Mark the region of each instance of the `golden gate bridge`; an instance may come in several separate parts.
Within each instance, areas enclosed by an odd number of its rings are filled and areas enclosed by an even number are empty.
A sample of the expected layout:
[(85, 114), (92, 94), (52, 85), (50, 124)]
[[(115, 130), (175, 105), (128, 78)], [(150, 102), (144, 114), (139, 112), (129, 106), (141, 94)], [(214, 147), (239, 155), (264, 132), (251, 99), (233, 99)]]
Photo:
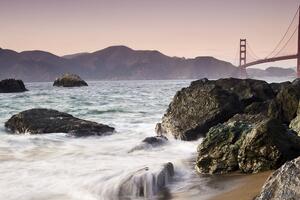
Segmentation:
[[(281, 39), (272, 51), (266, 57), (262, 58), (258, 57), (251, 47), (246, 39), (240, 39), (239, 48), (239, 61), (240, 77), (247, 77), (246, 68), (255, 65), (271, 62), (280, 61), (284, 60), (297, 59), (297, 66), (296, 75), (299, 79), (300, 77), (300, 21), (300, 13), (299, 15), (300, 5), (285, 33)], [(296, 43), (297, 47), (293, 51), (295, 52), (287, 52), (292, 44), (294, 47)]]

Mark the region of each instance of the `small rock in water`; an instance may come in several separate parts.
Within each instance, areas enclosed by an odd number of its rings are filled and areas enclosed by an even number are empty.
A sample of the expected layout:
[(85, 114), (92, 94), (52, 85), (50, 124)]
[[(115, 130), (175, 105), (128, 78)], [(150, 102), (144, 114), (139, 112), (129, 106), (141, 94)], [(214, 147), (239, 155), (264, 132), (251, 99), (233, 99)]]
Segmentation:
[(53, 86), (64, 87), (73, 87), (88, 86), (88, 84), (77, 75), (73, 74), (64, 74), (63, 76), (58, 78), (54, 81)]
[(5, 127), (13, 133), (16, 134), (28, 133), (33, 134), (58, 133), (67, 133), (71, 135), (79, 137), (83, 136), (100, 135), (111, 134), (114, 130), (114, 128), (106, 125), (77, 118), (69, 114), (50, 109), (31, 109), (19, 113), (19, 114), (14, 115), (5, 123)]
[(5, 80), (0, 81), (0, 93), (12, 93), (23, 92), (28, 91), (25, 87), (25, 86), (22, 80), (9, 79), (5, 79)]
[(163, 136), (152, 136), (154, 137), (149, 137), (145, 138), (142, 142), (142, 144), (140, 144), (131, 149), (128, 153), (130, 153), (134, 151), (147, 149), (152, 147), (156, 147), (164, 144), (168, 141), (167, 137)]
[(169, 163), (164, 164), (161, 169), (153, 171), (151, 168), (145, 168), (137, 171), (132, 174), (127, 178), (121, 182), (120, 186), (119, 193), (120, 198), (124, 199), (129, 198), (137, 198), (141, 197), (149, 199), (156, 197), (154, 196), (158, 196), (166, 189), (168, 182), (169, 184), (172, 180), (173, 175), (174, 177), (174, 168), (173, 164), (169, 162)]

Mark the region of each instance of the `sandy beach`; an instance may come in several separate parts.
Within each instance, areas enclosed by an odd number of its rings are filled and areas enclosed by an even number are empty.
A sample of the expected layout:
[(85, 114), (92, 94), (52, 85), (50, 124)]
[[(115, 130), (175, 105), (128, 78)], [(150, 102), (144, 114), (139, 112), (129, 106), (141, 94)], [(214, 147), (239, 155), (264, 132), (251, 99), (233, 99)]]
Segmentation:
[(256, 197), (255, 196), (259, 194), (263, 185), (269, 176), (272, 172), (273, 171), (269, 171), (265, 172), (256, 174), (243, 176), (240, 180), (239, 184), (237, 185), (233, 188), (228, 191), (225, 191), (225, 192), (211, 198), (210, 200), (236, 200), (234, 199), (243, 200), (252, 200)]

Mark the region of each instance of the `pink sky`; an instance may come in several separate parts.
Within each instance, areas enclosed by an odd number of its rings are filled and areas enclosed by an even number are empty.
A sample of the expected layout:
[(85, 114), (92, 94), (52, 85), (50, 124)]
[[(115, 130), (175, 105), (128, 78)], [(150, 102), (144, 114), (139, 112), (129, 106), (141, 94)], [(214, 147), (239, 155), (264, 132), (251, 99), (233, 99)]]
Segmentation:
[[(190, 57), (209, 55), (232, 62), (235, 60), (239, 39), (245, 37), (259, 56), (263, 57), (272, 50), (286, 30), (300, 3), (300, 0), (150, 0), (39, 0), (0, 0), (0, 24), (1, 30), (0, 47), (18, 51), (38, 49), (48, 51), (58, 55), (82, 52), (92, 52), (113, 45), (125, 45), (135, 49), (154, 49), (171, 56)], [(275, 65), (294, 65), (296, 61), (289, 61)]]

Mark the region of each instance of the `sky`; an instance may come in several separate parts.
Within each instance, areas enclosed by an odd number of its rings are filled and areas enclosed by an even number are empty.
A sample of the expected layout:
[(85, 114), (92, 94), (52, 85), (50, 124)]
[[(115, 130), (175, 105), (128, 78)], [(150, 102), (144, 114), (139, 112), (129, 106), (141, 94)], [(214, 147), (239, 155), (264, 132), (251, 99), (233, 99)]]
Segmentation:
[[(167, 55), (190, 58), (198, 56), (211, 56), (231, 62), (235, 64), (237, 60), (238, 43), (240, 38), (246, 38), (254, 51), (260, 57), (264, 57), (274, 48), (285, 32), (299, 5), (300, 0), (0, 0), (0, 47), (17, 51), (32, 50), (41, 50), (48, 51), (60, 56), (80, 52), (93, 52), (114, 45), (125, 45), (134, 49), (158, 50)], [(295, 65), (295, 60), (272, 65)], [(291, 51), (296, 48), (296, 44)]]

